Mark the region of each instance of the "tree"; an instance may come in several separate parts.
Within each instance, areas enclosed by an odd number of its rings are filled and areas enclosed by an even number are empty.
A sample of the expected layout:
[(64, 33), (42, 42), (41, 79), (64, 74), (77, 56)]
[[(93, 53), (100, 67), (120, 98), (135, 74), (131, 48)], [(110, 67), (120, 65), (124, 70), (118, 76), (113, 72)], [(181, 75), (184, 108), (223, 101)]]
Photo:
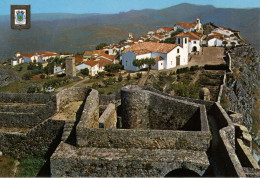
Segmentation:
[(144, 64), (148, 65), (150, 67), (148, 69), (150, 70), (152, 66), (154, 66), (156, 63), (154, 59), (155, 58), (145, 58), (144, 60)]
[(133, 62), (133, 64), (134, 66), (139, 68), (144, 64), (144, 60), (140, 59), (135, 59)]
[(120, 83), (123, 79), (122, 75), (120, 74), (119, 73), (118, 80)]
[(102, 49), (103, 47), (107, 46), (107, 43), (101, 43), (96, 46), (96, 50)]
[(130, 80), (131, 78), (130, 74), (127, 75), (127, 80)]
[(80, 70), (81, 74), (85, 75), (86, 76), (90, 75), (89, 74), (89, 69), (87, 68)]
[(232, 47), (234, 48), (236, 44), (235, 42), (231, 42)]
[(32, 73), (30, 72), (26, 72), (28, 73), (23, 74), (22, 79), (25, 80), (30, 80), (32, 77)]
[(44, 72), (48, 75), (53, 73), (54, 67), (54, 63), (48, 63), (48, 65), (44, 68)]
[(35, 64), (33, 63), (29, 63), (28, 68), (27, 66), (27, 70), (33, 70), (37, 68)]
[(227, 41), (223, 41), (222, 43), (224, 46), (225, 48), (227, 44)]
[(118, 64), (109, 64), (107, 65), (106, 65), (104, 70), (110, 73), (114, 73), (119, 71), (122, 67), (122, 65)]

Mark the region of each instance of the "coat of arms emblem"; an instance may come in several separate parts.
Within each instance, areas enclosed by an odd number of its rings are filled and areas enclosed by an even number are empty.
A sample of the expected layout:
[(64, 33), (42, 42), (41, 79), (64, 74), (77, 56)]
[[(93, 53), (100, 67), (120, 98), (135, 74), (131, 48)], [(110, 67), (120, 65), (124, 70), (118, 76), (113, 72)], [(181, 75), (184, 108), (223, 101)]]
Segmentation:
[(25, 25), (26, 23), (26, 10), (21, 10), (23, 9), (19, 10), (21, 9), (17, 10), (15, 10), (15, 24), (20, 25)]

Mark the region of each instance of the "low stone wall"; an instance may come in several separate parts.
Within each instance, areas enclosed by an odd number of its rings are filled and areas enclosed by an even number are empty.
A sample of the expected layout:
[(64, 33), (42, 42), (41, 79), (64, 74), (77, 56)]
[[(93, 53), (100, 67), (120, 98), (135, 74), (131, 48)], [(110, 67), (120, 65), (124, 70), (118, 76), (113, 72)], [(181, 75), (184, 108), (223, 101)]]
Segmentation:
[(103, 124), (104, 128), (116, 128), (117, 122), (117, 115), (116, 111), (115, 104), (110, 103), (105, 110), (99, 119), (99, 124)]
[(82, 148), (74, 147), (65, 143), (61, 143), (51, 158), (51, 174), (55, 177), (87, 177), (85, 176), (95, 177), (162, 177), (166, 175), (170, 172), (177, 169), (181, 169), (181, 168), (195, 172), (198, 176), (202, 176), (208, 167), (209, 163), (205, 152), (200, 152), (184, 150), (179, 150), (155, 149), (151, 150), (147, 149), (119, 149), (113, 148), (109, 149), (103, 148)]
[(57, 108), (57, 112), (61, 109), (67, 104), (70, 102), (77, 101), (84, 101), (89, 94), (90, 91), (93, 91), (89, 88), (81, 87), (75, 87), (71, 88), (65, 89), (61, 91), (56, 94)]
[(171, 130), (201, 130), (200, 109), (200, 105), (181, 100), (176, 99), (165, 95), (161, 95), (161, 93), (153, 92), (143, 89), (143, 87), (133, 85), (121, 88), (121, 101), (123, 128), (127, 128), (136, 129), (136, 128), (143, 129), (148, 129)]
[(24, 156), (31, 155), (40, 156), (44, 156), (48, 157), (55, 149), (58, 146), (60, 138), (62, 133), (64, 122), (62, 121), (55, 121), (50, 118), (49, 119), (45, 121), (33, 128), (29, 130), (25, 133), (9, 132), (0, 131), (0, 150), (5, 154), (17, 156)]
[(35, 94), (25, 93), (8, 93), (0, 92), (0, 103), (26, 103), (45, 104), (51, 101), (55, 102), (55, 98), (53, 94), (41, 94), (33, 93)]
[(217, 97), (217, 101), (219, 104), (222, 96), (222, 95), (224, 87), (226, 84), (226, 72), (225, 72), (222, 80), (222, 84), (220, 85), (219, 92)]
[(143, 130), (137, 129), (139, 130), (125, 129), (102, 129), (104, 128), (96, 129), (88, 129), (86, 128), (79, 131), (81, 141), (79, 145), (82, 147), (84, 146), (88, 147), (111, 148), (130, 148), (153, 149), (180, 149), (200, 151), (207, 151), (210, 143), (211, 137), (210, 132), (197, 132), (187, 131), (189, 132), (182, 131), (160, 130)]

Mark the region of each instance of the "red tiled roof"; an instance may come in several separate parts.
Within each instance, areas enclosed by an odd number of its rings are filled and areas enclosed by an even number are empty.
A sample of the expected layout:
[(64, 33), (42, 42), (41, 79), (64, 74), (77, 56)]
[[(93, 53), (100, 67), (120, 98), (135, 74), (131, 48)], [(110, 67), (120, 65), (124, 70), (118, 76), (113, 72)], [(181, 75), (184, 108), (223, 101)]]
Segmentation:
[(189, 32), (183, 33), (183, 32), (179, 34), (174, 37), (189, 37), (190, 41), (191, 39), (196, 40), (200, 40), (202, 36), (201, 34), (193, 32)]
[(148, 52), (154, 52), (163, 53), (167, 53), (174, 49), (177, 45), (177, 44), (158, 43), (150, 42), (145, 42), (143, 43), (138, 43), (133, 45), (125, 50), (124, 53), (125, 53), (129, 51), (135, 52), (139, 54), (144, 54)]
[(36, 54), (30, 53), (23, 53), (20, 55), (27, 57), (31, 57), (35, 55)]
[(82, 62), (83, 60), (83, 56), (81, 55), (75, 55), (75, 63), (77, 64)]
[(175, 25), (178, 25), (186, 29), (195, 28), (195, 26), (198, 24), (195, 22), (193, 23), (175, 23)]
[(99, 63), (99, 67), (104, 67), (106, 65), (114, 63), (113, 62), (105, 58), (101, 57), (100, 56), (99, 60), (97, 60), (95, 61)]
[(164, 29), (162, 30), (169, 31), (174, 29), (171, 27), (162, 27), (157, 30), (162, 29)]
[(160, 56), (158, 56), (154, 58), (155, 60), (156, 61), (160, 61), (164, 59)]
[(92, 55), (93, 53), (93, 51), (85, 51), (83, 55)]
[(85, 64), (92, 67), (98, 64), (98, 62), (93, 60), (89, 60), (82, 63), (84, 63)]
[(102, 57), (106, 58), (112, 61), (116, 60), (115, 59), (115, 56), (106, 54), (107, 53), (105, 53), (101, 55), (96, 58)]

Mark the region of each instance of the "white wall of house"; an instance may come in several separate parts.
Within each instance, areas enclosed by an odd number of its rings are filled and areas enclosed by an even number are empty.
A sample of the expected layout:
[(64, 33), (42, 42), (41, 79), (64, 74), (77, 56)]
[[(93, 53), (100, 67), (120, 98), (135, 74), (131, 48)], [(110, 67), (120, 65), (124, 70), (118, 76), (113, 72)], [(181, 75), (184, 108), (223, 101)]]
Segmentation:
[(219, 29), (219, 28), (214, 29), (211, 33), (214, 32), (216, 32), (224, 35), (231, 36), (229, 35), (234, 34), (232, 31)]
[(98, 74), (99, 70), (99, 67), (97, 63), (96, 65), (92, 67), (83, 63), (84, 64), (81, 64), (77, 66), (76, 65), (76, 70), (80, 71), (81, 70), (87, 68), (89, 69), (89, 74), (92, 76), (96, 76), (94, 75)]
[(216, 39), (218, 38), (215, 38), (208, 40), (208, 46), (224, 46), (222, 44), (222, 40)]
[(200, 49), (200, 40), (191, 40), (189, 43), (189, 53), (191, 53), (192, 52), (194, 47), (196, 47), (197, 50), (195, 51), (199, 51)]
[(54, 70), (53, 73), (58, 73), (62, 71), (62, 68), (59, 66), (54, 66)]
[(187, 32), (195, 31), (195, 28), (191, 28), (187, 29), (182, 27), (183, 26), (177, 25), (175, 25), (174, 30), (176, 31), (178, 29), (182, 29), (184, 33)]
[(11, 65), (13, 66), (18, 65), (18, 61), (16, 60), (11, 60)]

